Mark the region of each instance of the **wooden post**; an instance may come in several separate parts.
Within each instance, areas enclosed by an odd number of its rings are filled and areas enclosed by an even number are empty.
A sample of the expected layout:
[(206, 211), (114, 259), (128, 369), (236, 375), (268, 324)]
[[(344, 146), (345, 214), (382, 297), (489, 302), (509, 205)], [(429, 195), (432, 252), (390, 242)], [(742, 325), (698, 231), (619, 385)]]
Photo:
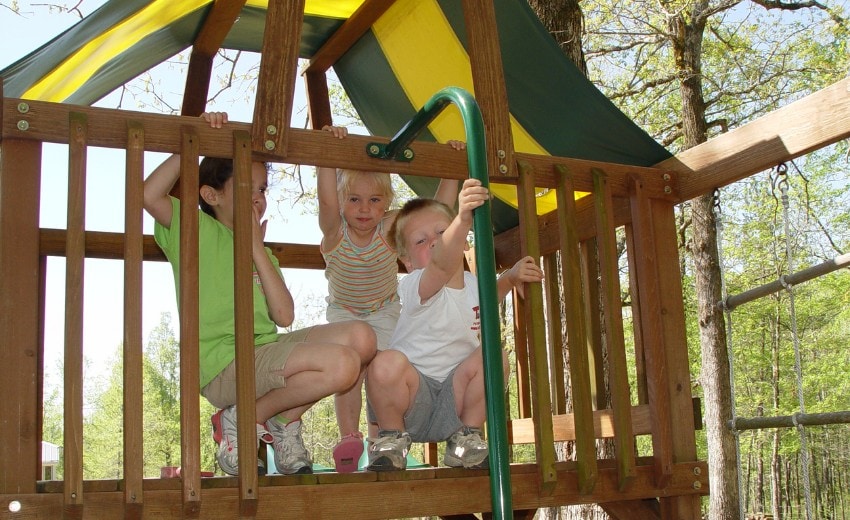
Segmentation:
[(86, 159), (88, 122), (85, 115), (72, 112), (69, 118), (69, 161), (66, 272), (65, 319), (64, 444), (64, 497), (65, 515), (69, 518), (80, 518), (83, 513), (83, 332), (85, 226)]
[(235, 131), (233, 138), (234, 145), (233, 154), (234, 240), (234, 282), (235, 328), (236, 351), (235, 355), (237, 394), (237, 433), (242, 449), (238, 460), (240, 493), (239, 498), (241, 517), (252, 517), (256, 515), (258, 498), (257, 460), (252, 455), (256, 441), (256, 398), (254, 354), (252, 228), (251, 220), (253, 216), (251, 197), (252, 183), (250, 135), (243, 131)]
[(182, 504), (184, 518), (198, 518), (201, 510), (199, 416), (199, 391), (200, 385), (199, 362), (199, 262), (198, 205), (199, 201), (198, 178), (199, 139), (193, 127), (186, 127), (181, 134), (180, 169), (180, 271), (179, 294), (180, 334), (180, 375)]
[(143, 240), (142, 228), (143, 210), (144, 148), (144, 129), (140, 123), (128, 122), (128, 135), (126, 160), (125, 201), (124, 284), (124, 356), (123, 360), (124, 398), (124, 485), (125, 518), (142, 518), (144, 461), (143, 456), (143, 375), (142, 284)]
[(266, 16), (266, 20), (252, 131), (253, 150), (281, 156), (287, 155), (287, 137), (290, 123), (300, 44), (300, 35), (303, 22), (305, 0), (269, 0)]
[(669, 390), (667, 384), (666, 354), (661, 333), (661, 319), (662, 313), (658, 283), (662, 275), (656, 262), (655, 239), (650, 204), (642, 189), (642, 185), (639, 179), (633, 179), (631, 195), (634, 264), (629, 267), (635, 274), (637, 301), (632, 305), (640, 308), (640, 329), (641, 343), (645, 347), (646, 382), (647, 396), (651, 411), (653, 428), (652, 439), (656, 481), (657, 487), (667, 487), (672, 476), (673, 464), (671, 447), (672, 427), (668, 410), (669, 404)]
[(475, 99), (481, 109), (486, 138), (488, 171), (491, 177), (508, 176), (516, 177), (517, 173), (510, 170), (514, 167), (514, 153), (509, 108), (497, 28), (494, 3), (490, 0), (463, 0), (463, 8), (468, 42), (468, 51), (473, 79)]
[(0, 494), (35, 494), (41, 453), (39, 419), (40, 400), (38, 375), (43, 350), (39, 342), (39, 304), (40, 268), (38, 236), (42, 145), (37, 141), (4, 138), (0, 143), (0, 274), (0, 351), (0, 380), (4, 381), (5, 397), (0, 402)]

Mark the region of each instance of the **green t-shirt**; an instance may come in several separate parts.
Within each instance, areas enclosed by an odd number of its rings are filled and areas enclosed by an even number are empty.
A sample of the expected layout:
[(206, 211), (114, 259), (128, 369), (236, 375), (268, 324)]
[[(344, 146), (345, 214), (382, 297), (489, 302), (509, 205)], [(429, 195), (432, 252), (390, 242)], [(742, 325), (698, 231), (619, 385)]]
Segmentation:
[[(199, 333), (200, 383), (201, 389), (235, 359), (235, 329), (233, 263), (233, 231), (199, 209)], [(180, 232), (180, 201), (172, 197), (172, 220), (170, 228), (155, 223), (155, 239), (172, 266), (179, 303), (180, 260), (179, 256)], [(253, 275), (254, 329), (254, 344), (258, 346), (276, 341), (279, 336), (277, 326), (270, 317), (259, 277), (255, 269)], [(275, 267), (279, 269), (279, 263), (267, 247), (266, 252)]]

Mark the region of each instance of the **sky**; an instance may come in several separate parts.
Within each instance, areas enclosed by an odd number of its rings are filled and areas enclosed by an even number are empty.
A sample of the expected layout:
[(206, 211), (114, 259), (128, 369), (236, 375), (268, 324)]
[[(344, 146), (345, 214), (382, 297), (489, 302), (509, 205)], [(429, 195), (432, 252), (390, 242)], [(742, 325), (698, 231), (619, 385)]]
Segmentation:
[[(85, 268), (83, 341), (87, 381), (102, 376), (120, 351), (123, 338), (123, 262), (110, 260), (87, 259)], [(90, 149), (87, 159), (86, 229), (90, 231), (122, 232), (124, 219), (124, 150)], [(19, 2), (21, 16), (12, 13), (6, 0), (0, 0), (0, 22), (4, 43), (0, 58), (0, 70), (33, 51), (79, 20), (79, 16), (46, 11), (45, 3)], [(65, 258), (50, 258), (48, 262), (45, 337), (46, 386), (61, 385), (58, 375), (64, 351), (64, 314)], [(266, 241), (317, 244), (321, 237), (316, 216), (281, 199), (286, 184), (271, 180)], [(67, 146), (47, 144), (43, 150), (40, 226), (44, 228), (65, 228), (67, 220)], [(175, 334), (179, 336), (176, 301), (173, 277), (167, 262), (146, 262), (143, 274), (143, 342), (159, 323), (163, 313), (170, 313)], [(309, 319), (323, 321), (323, 298), (326, 293), (326, 282), (321, 271), (283, 269), (284, 276), (297, 304), (296, 326)], [(207, 110), (227, 111), (232, 121), (250, 122), (253, 109), (250, 86), (247, 82), (220, 96)], [(184, 82), (187, 55), (155, 69), (158, 90), (165, 93), (173, 106), (180, 106)], [(302, 81), (296, 81), (297, 92), (293, 112), (293, 126), (303, 127), (306, 113)], [(148, 153), (145, 157), (146, 175), (165, 158), (166, 154)], [(84, 0), (78, 5), (84, 16), (103, 4), (105, 0)], [(114, 109), (121, 102), (118, 93), (113, 93), (95, 105)], [(125, 95), (122, 107), (132, 110), (157, 111), (153, 108), (141, 108)], [(144, 214), (144, 234), (153, 234), (153, 219)], [(312, 167), (303, 168), (304, 179), (315, 185)], [(250, 56), (244, 60), (243, 72), (256, 63)], [(353, 128), (352, 133), (367, 133)]]

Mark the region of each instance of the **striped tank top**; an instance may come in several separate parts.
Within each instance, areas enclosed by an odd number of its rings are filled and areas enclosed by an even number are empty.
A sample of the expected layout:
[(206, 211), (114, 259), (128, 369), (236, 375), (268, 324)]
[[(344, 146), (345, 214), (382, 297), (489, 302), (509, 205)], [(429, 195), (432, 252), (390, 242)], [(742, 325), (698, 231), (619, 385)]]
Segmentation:
[(358, 247), (349, 239), (347, 222), (342, 220), (342, 238), (335, 248), (327, 252), (321, 251), (326, 263), (325, 276), (328, 281), (329, 294), (328, 303), (341, 306), (358, 315), (368, 314), (379, 309), (389, 302), (397, 300), (398, 275), (397, 253), (389, 247), (382, 234), (383, 221), (377, 228), (369, 244), (364, 247)]

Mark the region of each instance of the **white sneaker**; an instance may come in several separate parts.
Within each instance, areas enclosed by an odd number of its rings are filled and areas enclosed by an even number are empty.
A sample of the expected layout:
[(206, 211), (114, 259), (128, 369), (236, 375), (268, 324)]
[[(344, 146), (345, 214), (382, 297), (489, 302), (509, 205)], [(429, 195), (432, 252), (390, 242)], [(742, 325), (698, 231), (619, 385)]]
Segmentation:
[(385, 471), (406, 470), (407, 456), (412, 440), (407, 432), (400, 432), (396, 430), (382, 430), (377, 438), (369, 438), (368, 441), (369, 446), (368, 450), (369, 464), (367, 468), (370, 471)]
[(266, 427), (273, 437), (274, 460), (278, 472), (282, 474), (307, 474), (312, 473), (312, 462), (309, 454), (304, 446), (301, 434), (301, 420), (293, 421), (286, 425), (281, 424), (273, 417), (266, 422)]
[(478, 428), (473, 428), (464, 426), (450, 437), (447, 442), (444, 458), (444, 462), (447, 466), (454, 467), (474, 468), (479, 469), (487, 468), (489, 464), (488, 455), (488, 446), (481, 436), (481, 430)]

